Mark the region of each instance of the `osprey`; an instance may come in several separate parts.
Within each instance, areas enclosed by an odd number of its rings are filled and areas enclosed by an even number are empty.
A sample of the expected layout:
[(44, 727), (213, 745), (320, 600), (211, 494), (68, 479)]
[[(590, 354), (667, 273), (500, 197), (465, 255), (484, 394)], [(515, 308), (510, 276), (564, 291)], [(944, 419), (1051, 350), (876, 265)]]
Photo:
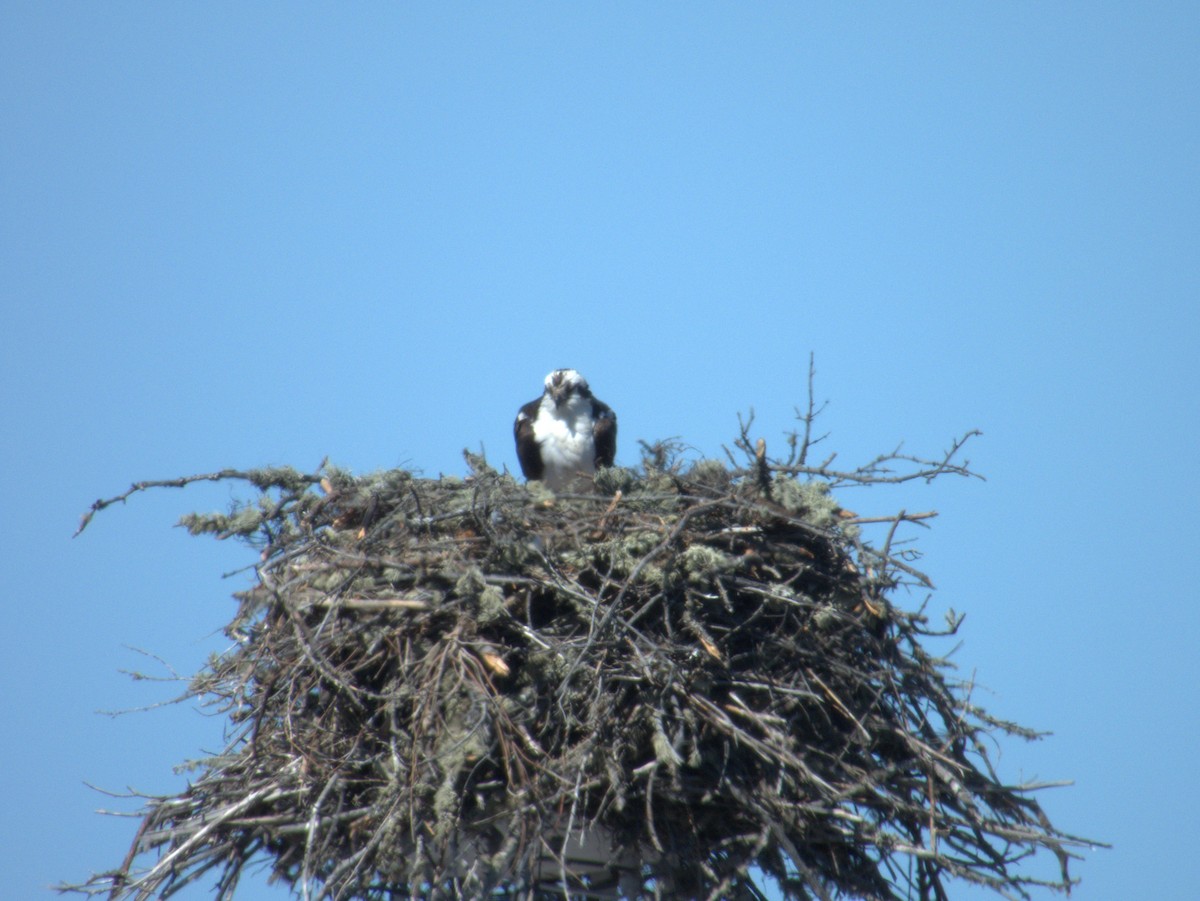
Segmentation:
[(616, 417), (610, 407), (595, 398), (583, 376), (573, 369), (558, 369), (545, 376), (543, 395), (521, 407), (513, 427), (520, 466), (528, 480), (541, 480), (554, 491), (561, 491), (579, 479), (592, 476), (597, 468), (612, 466), (616, 449)]

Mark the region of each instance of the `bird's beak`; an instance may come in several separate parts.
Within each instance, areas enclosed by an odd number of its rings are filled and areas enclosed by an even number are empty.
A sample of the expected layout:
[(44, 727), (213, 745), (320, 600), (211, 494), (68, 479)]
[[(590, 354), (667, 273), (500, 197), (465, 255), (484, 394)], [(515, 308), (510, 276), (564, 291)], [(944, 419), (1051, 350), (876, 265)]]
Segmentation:
[(561, 407), (567, 399), (569, 395), (569, 390), (567, 385), (563, 384), (559, 384), (551, 388), (551, 395), (554, 401), (556, 407)]

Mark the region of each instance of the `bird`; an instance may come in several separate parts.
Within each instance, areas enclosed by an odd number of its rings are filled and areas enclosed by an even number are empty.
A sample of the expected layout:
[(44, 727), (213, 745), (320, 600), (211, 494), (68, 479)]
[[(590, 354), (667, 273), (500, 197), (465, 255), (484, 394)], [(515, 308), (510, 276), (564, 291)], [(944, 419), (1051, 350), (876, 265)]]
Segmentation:
[(613, 466), (616, 450), (617, 418), (612, 409), (593, 395), (586, 379), (573, 368), (552, 370), (545, 378), (543, 396), (521, 406), (514, 424), (514, 434), (519, 462), (526, 480), (539, 480), (554, 491), (568, 489), (593, 476), (597, 468)]

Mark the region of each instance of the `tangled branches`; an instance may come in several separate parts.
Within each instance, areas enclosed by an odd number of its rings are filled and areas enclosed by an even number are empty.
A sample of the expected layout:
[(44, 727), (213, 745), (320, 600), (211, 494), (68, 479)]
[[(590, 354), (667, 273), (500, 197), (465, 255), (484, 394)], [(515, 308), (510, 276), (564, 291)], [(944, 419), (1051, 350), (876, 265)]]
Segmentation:
[[(922, 643), (932, 633), (922, 613), (902, 610), (892, 600), (898, 586), (929, 583), (892, 541), (898, 526), (933, 514), (903, 514), (883, 519), (886, 538), (877, 548), (861, 536), (863, 520), (837, 506), (830, 482), (880, 479), (880, 461), (912, 461), (908, 474), (968, 473), (950, 460), (924, 462), (892, 455), (850, 474), (809, 466), (800, 458), (771, 461), (743, 430), (744, 467), (707, 460), (685, 467), (663, 446), (648, 448), (642, 471), (602, 470), (592, 494), (555, 498), (470, 458), (470, 477), (429, 480), (398, 470), (359, 478), (329, 467), (309, 476), (289, 470), (226, 471), (192, 478), (246, 480), (261, 497), (228, 513), (184, 517), (191, 532), (243, 538), (262, 550), (256, 579), (226, 630), (235, 645), (194, 678), (189, 693), (228, 717), (229, 743), (178, 796), (151, 798), (125, 864), (74, 889), (119, 898), (161, 897), (207, 874), (215, 875), (218, 898), (230, 898), (244, 867), (257, 858), (307, 898), (759, 898), (751, 867), (774, 879), (788, 899), (944, 899), (954, 877), (1024, 896), (1032, 884), (1068, 888), (1072, 838), (1053, 828), (1026, 786), (1006, 785), (992, 769), (985, 740), (999, 733), (1031, 734), (987, 715)], [(1058, 876), (1045, 882), (1025, 873), (1026, 859), (1044, 849), (1058, 858)], [(186, 482), (141, 483), (92, 511), (149, 487)]]

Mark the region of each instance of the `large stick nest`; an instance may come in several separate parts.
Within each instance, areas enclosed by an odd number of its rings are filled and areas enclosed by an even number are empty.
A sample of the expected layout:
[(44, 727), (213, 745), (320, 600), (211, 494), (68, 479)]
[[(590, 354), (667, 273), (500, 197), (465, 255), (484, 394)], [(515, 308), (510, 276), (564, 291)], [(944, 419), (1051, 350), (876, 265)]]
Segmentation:
[[(125, 898), (163, 897), (211, 871), (221, 898), (231, 897), (244, 866), (258, 859), (308, 898), (570, 897), (758, 898), (763, 881), (775, 881), (785, 898), (945, 899), (950, 879), (963, 878), (1018, 896), (1034, 883), (1067, 888), (1071, 838), (1052, 827), (1027, 787), (1006, 785), (991, 768), (987, 748), (998, 733), (1032, 734), (984, 714), (947, 665), (921, 646), (931, 632), (922, 613), (902, 610), (894, 595), (927, 582), (895, 537), (898, 526), (932, 513), (864, 520), (839, 508), (829, 488), (850, 482), (896, 481), (878, 461), (849, 474), (770, 462), (743, 434), (744, 468), (709, 460), (684, 467), (661, 447), (649, 448), (642, 471), (605, 470), (591, 493), (556, 498), (471, 458), (468, 478), (426, 479), (401, 469), (358, 478), (328, 466), (309, 476), (286, 470), (231, 471), (138, 486), (95, 510), (146, 487), (205, 479), (245, 479), (262, 493), (228, 513), (185, 517), (191, 532), (240, 537), (261, 550), (255, 585), (243, 593), (227, 633), (235, 644), (193, 679), (188, 693), (228, 716), (229, 743), (178, 796), (151, 798), (126, 863), (75, 888)], [(1025, 871), (1038, 850), (1052, 851), (1055, 876), (1037, 878)], [(967, 472), (945, 458), (902, 478)], [(862, 538), (863, 522), (881, 522), (878, 547)]]

